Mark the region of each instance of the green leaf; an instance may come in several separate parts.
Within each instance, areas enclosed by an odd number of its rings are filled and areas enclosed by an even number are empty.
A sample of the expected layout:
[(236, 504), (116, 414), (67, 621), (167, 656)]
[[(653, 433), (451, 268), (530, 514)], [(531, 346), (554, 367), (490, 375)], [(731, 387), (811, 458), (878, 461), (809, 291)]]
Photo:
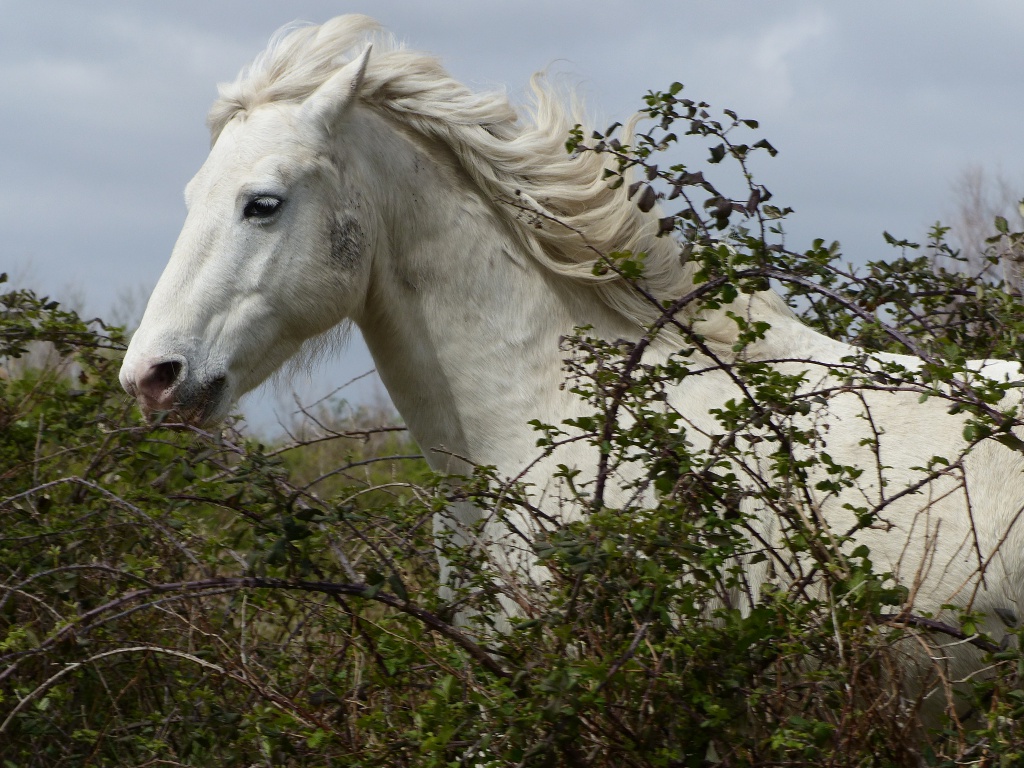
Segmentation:
[(396, 596), (404, 601), (408, 601), (409, 597), (405, 586), (398, 574), (393, 573), (388, 577), (387, 582), (391, 587)]
[(995, 439), (1002, 444), (1014, 450), (1024, 452), (1024, 440), (1022, 440), (1014, 434), (1009, 432), (1005, 432), (995, 435)]

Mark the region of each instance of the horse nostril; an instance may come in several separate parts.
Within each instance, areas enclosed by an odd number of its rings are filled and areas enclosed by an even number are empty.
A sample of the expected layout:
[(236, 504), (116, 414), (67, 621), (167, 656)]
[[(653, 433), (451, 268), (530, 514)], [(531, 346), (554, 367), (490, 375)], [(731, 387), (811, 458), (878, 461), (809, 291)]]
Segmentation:
[(181, 362), (177, 361), (166, 361), (152, 366), (147, 377), (151, 382), (161, 390), (171, 387), (178, 378), (183, 366)]
[(136, 387), (140, 396), (150, 407), (163, 410), (168, 410), (173, 406), (174, 392), (175, 387), (184, 377), (185, 365), (183, 361), (172, 359), (153, 364), (136, 383)]

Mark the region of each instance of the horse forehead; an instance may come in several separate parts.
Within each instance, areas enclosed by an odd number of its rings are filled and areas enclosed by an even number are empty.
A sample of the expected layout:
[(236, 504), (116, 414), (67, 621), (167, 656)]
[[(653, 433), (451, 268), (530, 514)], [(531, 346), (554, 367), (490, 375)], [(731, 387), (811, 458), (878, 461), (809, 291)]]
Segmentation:
[(267, 104), (232, 120), (226, 125), (211, 152), (211, 157), (217, 156), (242, 164), (250, 164), (268, 156), (278, 157), (283, 161), (290, 160), (301, 161), (313, 154), (315, 149), (308, 130), (297, 119), (295, 108), (290, 105)]
[(190, 187), (205, 186), (230, 186), (232, 181), (244, 182), (251, 179), (276, 179), (286, 184), (315, 158), (315, 153), (309, 142), (297, 134), (294, 123), (280, 110), (257, 110), (244, 119), (234, 119), (225, 126), (202, 167), (190, 183)]

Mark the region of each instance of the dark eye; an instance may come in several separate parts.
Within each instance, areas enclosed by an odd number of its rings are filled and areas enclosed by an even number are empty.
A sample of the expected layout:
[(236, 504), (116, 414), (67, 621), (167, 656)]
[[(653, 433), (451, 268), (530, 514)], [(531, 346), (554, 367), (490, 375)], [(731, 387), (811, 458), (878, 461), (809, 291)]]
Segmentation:
[(279, 198), (271, 196), (259, 196), (250, 200), (245, 206), (243, 213), (244, 218), (248, 220), (266, 220), (274, 216), (279, 210), (283, 201)]

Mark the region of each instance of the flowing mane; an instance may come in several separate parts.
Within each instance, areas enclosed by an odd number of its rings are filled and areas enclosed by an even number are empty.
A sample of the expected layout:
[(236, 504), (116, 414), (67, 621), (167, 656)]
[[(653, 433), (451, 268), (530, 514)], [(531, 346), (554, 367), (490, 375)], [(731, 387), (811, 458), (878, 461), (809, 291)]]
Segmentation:
[[(679, 244), (671, 237), (658, 237), (658, 212), (644, 213), (627, 199), (626, 184), (613, 190), (603, 176), (607, 164), (598, 153), (568, 154), (564, 144), (571, 128), (586, 122), (577, 101), (567, 100), (540, 74), (531, 79), (533, 102), (524, 120), (502, 92), (476, 93), (451, 77), (435, 57), (407, 50), (372, 19), (361, 15), (346, 15), (319, 26), (286, 27), (279, 31), (266, 50), (231, 83), (223, 85), (207, 119), (214, 143), (227, 122), (267, 103), (302, 101), (370, 44), (374, 46), (359, 95), (362, 102), (426, 139), (443, 145), (507, 220), (524, 251), (553, 273), (591, 285), (611, 308), (642, 328), (656, 320), (661, 313), (616, 274), (595, 275), (594, 267), (601, 254), (620, 252), (646, 253), (644, 287), (659, 300), (671, 300), (686, 294), (693, 286), (690, 266), (681, 261)], [(700, 330), (712, 341), (728, 346), (735, 342), (736, 324), (705, 317)], [(756, 309), (779, 316), (790, 315), (780, 296), (763, 293)], [(629, 136), (639, 114), (625, 129)]]

